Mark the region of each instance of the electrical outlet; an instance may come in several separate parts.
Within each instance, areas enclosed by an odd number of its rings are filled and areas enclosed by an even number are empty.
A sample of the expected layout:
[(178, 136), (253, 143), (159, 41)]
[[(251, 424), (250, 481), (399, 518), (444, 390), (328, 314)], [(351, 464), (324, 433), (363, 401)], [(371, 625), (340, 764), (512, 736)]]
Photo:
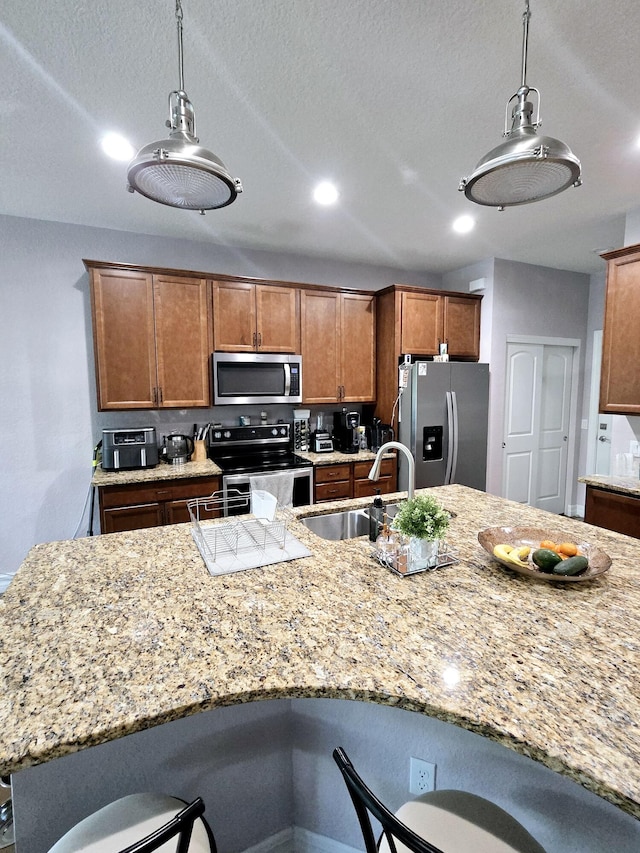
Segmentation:
[(409, 787), (410, 793), (420, 795), (435, 790), (435, 781), (436, 765), (414, 757), (410, 757), (410, 776)]

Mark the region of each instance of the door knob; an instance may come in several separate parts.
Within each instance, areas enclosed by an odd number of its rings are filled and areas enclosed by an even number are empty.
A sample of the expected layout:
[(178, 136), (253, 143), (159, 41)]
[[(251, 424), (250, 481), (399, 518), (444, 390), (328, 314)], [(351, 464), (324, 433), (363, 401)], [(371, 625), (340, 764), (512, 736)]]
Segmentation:
[(598, 437), (598, 441), (603, 442), (610, 442), (610, 439), (603, 435), (602, 435)]

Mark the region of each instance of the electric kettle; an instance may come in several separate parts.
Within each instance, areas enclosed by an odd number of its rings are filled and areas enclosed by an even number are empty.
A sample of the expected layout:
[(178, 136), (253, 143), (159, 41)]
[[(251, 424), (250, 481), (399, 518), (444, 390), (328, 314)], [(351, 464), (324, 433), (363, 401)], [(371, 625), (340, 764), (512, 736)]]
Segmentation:
[(178, 434), (172, 434), (164, 436), (163, 457), (168, 464), (183, 464), (189, 460), (194, 450), (194, 442), (189, 436)]

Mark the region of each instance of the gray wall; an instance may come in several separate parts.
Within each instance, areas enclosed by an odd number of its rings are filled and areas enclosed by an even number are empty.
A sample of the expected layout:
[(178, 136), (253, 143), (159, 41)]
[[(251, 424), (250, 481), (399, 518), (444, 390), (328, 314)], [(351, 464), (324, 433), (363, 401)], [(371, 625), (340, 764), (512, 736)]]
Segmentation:
[[(496, 259), (494, 268), (491, 331), (491, 388), (487, 491), (500, 495), (502, 486), (502, 446), (506, 368), (506, 344), (508, 335), (520, 335), (580, 339), (580, 378), (578, 392), (578, 416), (582, 410), (582, 396), (590, 280), (588, 275)], [(568, 502), (575, 503), (578, 485), (574, 483), (573, 489), (567, 496)], [(577, 445), (573, 462), (576, 467), (579, 450)]]
[(19, 845), (17, 853), (46, 853), (53, 841), (85, 815), (113, 799), (138, 790), (160, 790), (187, 799), (201, 795), (221, 852), (236, 853), (293, 825), (357, 849), (363, 849), (354, 811), (331, 754), (335, 746), (343, 746), (368, 784), (394, 809), (410, 797), (408, 787), (410, 755), (436, 763), (437, 788), (455, 787), (488, 797), (521, 820), (547, 850), (556, 853), (609, 853), (613, 845), (617, 853), (636, 853), (640, 847), (640, 822), (567, 779), (537, 763), (483, 737), (423, 715), (380, 705), (338, 700), (300, 699), (261, 702), (214, 710), (123, 738), (14, 775), (14, 798)]

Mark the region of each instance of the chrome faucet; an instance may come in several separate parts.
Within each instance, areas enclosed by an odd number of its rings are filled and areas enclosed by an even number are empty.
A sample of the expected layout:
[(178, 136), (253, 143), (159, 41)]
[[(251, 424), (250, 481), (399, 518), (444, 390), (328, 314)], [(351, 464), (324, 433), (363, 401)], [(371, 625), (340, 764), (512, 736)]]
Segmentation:
[(414, 498), (415, 486), (415, 462), (413, 456), (408, 448), (402, 443), (395, 441), (391, 441), (383, 444), (379, 449), (371, 469), (367, 477), (373, 481), (378, 481), (380, 474), (380, 470), (383, 454), (390, 449), (396, 449), (402, 451), (407, 458), (409, 467), (408, 478), (408, 499)]

